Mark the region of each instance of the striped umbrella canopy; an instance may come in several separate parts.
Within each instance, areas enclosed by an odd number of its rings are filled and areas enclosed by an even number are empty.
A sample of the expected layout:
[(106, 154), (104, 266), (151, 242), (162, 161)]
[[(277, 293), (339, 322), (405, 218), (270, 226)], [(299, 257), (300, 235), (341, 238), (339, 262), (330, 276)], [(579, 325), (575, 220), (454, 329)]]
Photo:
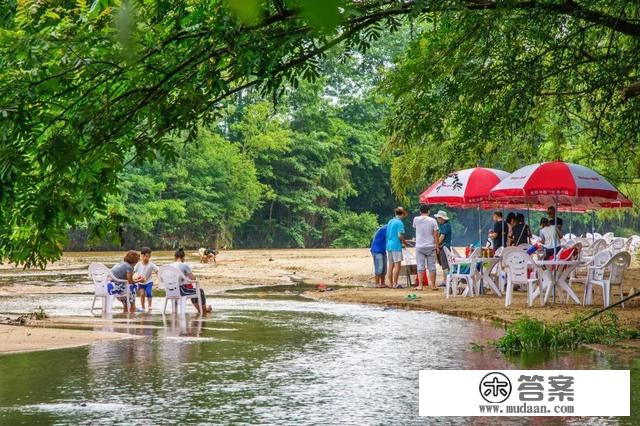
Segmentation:
[(491, 198), (498, 202), (503, 200), (509, 203), (519, 203), (535, 205), (556, 205), (560, 207), (568, 207), (579, 210), (619, 207), (625, 207), (629, 202), (618, 190), (603, 177), (593, 170), (584, 166), (560, 161), (538, 163), (526, 166), (514, 172), (497, 184), (490, 192)]
[(444, 204), (453, 207), (478, 207), (480, 203), (488, 201), (490, 190), (496, 186), (500, 181), (510, 175), (506, 171), (481, 167), (476, 167), (455, 172), (450, 174), (434, 183), (420, 195), (420, 202), (430, 204)]

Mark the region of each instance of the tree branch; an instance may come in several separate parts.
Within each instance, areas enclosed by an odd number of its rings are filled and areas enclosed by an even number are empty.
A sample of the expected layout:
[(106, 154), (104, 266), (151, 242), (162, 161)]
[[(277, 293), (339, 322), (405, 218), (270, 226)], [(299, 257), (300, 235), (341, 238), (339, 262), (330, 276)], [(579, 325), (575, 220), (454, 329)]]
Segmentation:
[(629, 99), (640, 95), (640, 81), (639, 81), (632, 83), (623, 88), (621, 92), (622, 98), (625, 101)]

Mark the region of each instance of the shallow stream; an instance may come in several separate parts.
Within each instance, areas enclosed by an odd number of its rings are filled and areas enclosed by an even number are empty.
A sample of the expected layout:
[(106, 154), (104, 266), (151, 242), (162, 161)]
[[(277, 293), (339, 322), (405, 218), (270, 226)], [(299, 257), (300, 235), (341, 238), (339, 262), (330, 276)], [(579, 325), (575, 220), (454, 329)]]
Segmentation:
[[(499, 337), (501, 331), (489, 324), (434, 313), (312, 301), (281, 287), (230, 292), (210, 298), (216, 312), (209, 318), (162, 316), (157, 309), (154, 314), (136, 314), (132, 319), (89, 326), (98, 330), (111, 330), (132, 333), (139, 338), (93, 344), (86, 347), (0, 356), (0, 424), (112, 424), (116, 423), (157, 424), (209, 423), (238, 424), (493, 424), (530, 424), (531, 420), (520, 418), (420, 418), (417, 414), (419, 369), (488, 369), (521, 368), (551, 369), (632, 368), (632, 417), (600, 419), (538, 418), (533, 424), (636, 424), (640, 416), (640, 361), (584, 350), (568, 353), (532, 355), (526, 358), (508, 359), (490, 349), (475, 353), (470, 345)], [(92, 296), (88, 294), (34, 294), (18, 297), (0, 296), (0, 313), (22, 313), (41, 306), (51, 315), (87, 317)], [(161, 308), (162, 299), (153, 302)]]

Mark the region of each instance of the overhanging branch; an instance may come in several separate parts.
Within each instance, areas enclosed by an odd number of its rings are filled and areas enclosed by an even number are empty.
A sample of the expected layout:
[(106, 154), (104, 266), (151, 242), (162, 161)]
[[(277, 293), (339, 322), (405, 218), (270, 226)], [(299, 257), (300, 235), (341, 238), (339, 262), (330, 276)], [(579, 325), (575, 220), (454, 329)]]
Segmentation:
[(622, 89), (621, 93), (623, 100), (627, 100), (629, 99), (640, 95), (640, 81), (639, 81), (632, 83)]

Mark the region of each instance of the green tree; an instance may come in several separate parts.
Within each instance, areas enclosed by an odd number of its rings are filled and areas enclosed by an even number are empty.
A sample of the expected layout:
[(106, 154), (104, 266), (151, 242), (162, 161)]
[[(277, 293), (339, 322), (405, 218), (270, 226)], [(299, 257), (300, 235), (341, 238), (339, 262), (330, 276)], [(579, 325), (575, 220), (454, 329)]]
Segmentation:
[(405, 55), (388, 75), (384, 87), (394, 100), (386, 122), (388, 141), (387, 150), (394, 155), (392, 176), (395, 190), (402, 194), (411, 193), (450, 171), (479, 164), (511, 170), (535, 161), (562, 159), (592, 166), (618, 184), (636, 178), (640, 172), (638, 141), (640, 127), (640, 100), (632, 98), (628, 85), (640, 77), (640, 7), (638, 3), (619, 1), (538, 1), (534, 2), (476, 2), (480, 5), (493, 6), (488, 10), (458, 10), (445, 12), (424, 28), (419, 38), (410, 44)]
[(329, 232), (332, 237), (331, 247), (350, 248), (367, 247), (370, 245), (373, 234), (379, 226), (377, 218), (373, 213), (357, 213), (348, 211), (338, 213), (329, 226)]
[[(128, 168), (122, 177), (122, 191), (112, 198), (112, 208), (125, 232), (124, 237), (129, 245), (150, 244), (163, 247), (181, 245), (217, 247), (218, 242), (226, 244), (231, 242), (234, 230), (246, 222), (260, 206), (265, 189), (258, 181), (256, 169), (251, 160), (241, 152), (238, 146), (209, 131), (203, 130), (195, 142), (176, 149), (181, 151), (178, 160), (160, 160), (148, 165)], [(176, 141), (176, 145), (184, 144)]]
[[(200, 0), (191, 2), (106, 0), (82, 1), (54, 0), (49, 2), (27, 1), (3, 3), (0, 37), (0, 176), (2, 187), (0, 202), (0, 253), (14, 262), (42, 265), (60, 255), (68, 226), (107, 210), (107, 196), (117, 192), (121, 165), (133, 155), (136, 161), (154, 160), (157, 153), (166, 158), (175, 156), (170, 134), (187, 134), (187, 140), (193, 140), (199, 124), (217, 120), (221, 100), (250, 86), (257, 85), (275, 95), (283, 83), (316, 78), (318, 63), (311, 59), (356, 34), (359, 30), (394, 14), (359, 16), (359, 9), (372, 10), (340, 0), (321, 7), (300, 0), (235, 2)], [(385, 10), (389, 5), (381, 3), (374, 9)]]
[[(384, 36), (384, 28), (399, 29), (400, 17), (431, 22), (440, 45), (443, 72), (437, 62), (424, 63), (422, 77), (407, 81), (406, 90), (429, 93), (435, 88), (447, 99), (439, 107), (460, 106), (453, 115), (440, 111), (443, 121), (415, 115), (426, 103), (405, 103), (407, 115), (399, 120), (443, 133), (442, 139), (426, 133), (428, 139), (475, 161), (473, 153), (493, 154), (497, 149), (480, 145), (502, 142), (500, 128), (517, 140), (527, 119), (541, 123), (521, 146), (531, 145), (538, 135), (571, 135), (572, 129), (588, 128), (598, 154), (616, 152), (615, 170), (630, 171), (636, 158), (638, 71), (638, 4), (621, 0), (575, 0), (504, 1), (453, 0), (445, 2), (385, 0), (312, 2), (301, 0), (195, 0), (190, 2), (107, 0), (27, 0), (2, 2), (0, 13), (0, 196), (0, 253), (14, 262), (40, 265), (60, 255), (68, 226), (107, 210), (107, 197), (117, 191), (122, 164), (132, 157), (141, 162), (176, 155), (171, 135), (184, 134), (192, 141), (200, 124), (217, 121), (225, 99), (253, 85), (278, 98), (285, 86), (297, 87), (301, 80), (314, 81), (321, 75), (319, 56), (341, 44), (348, 55), (367, 50)], [(422, 152), (405, 149), (404, 143), (422, 145), (410, 124), (405, 131), (389, 126), (394, 144), (389, 148), (407, 159), (395, 161), (396, 188), (402, 190), (399, 178)], [(569, 76), (549, 86), (540, 83), (548, 63), (555, 76)], [(550, 89), (553, 94), (542, 106), (538, 100)], [(568, 104), (572, 115), (552, 106)], [(441, 164), (454, 162), (450, 159), (431, 155)], [(459, 137), (465, 146), (453, 145), (451, 136)], [(466, 93), (460, 88), (478, 86), (479, 90)], [(588, 92), (578, 101), (572, 93)], [(555, 114), (541, 114), (540, 110), (554, 109)], [(458, 84), (446, 84), (445, 74)], [(453, 123), (453, 119), (468, 120), (468, 124)], [(435, 77), (443, 84), (427, 84)], [(613, 140), (607, 147), (598, 141)], [(478, 98), (492, 101), (485, 106)]]

